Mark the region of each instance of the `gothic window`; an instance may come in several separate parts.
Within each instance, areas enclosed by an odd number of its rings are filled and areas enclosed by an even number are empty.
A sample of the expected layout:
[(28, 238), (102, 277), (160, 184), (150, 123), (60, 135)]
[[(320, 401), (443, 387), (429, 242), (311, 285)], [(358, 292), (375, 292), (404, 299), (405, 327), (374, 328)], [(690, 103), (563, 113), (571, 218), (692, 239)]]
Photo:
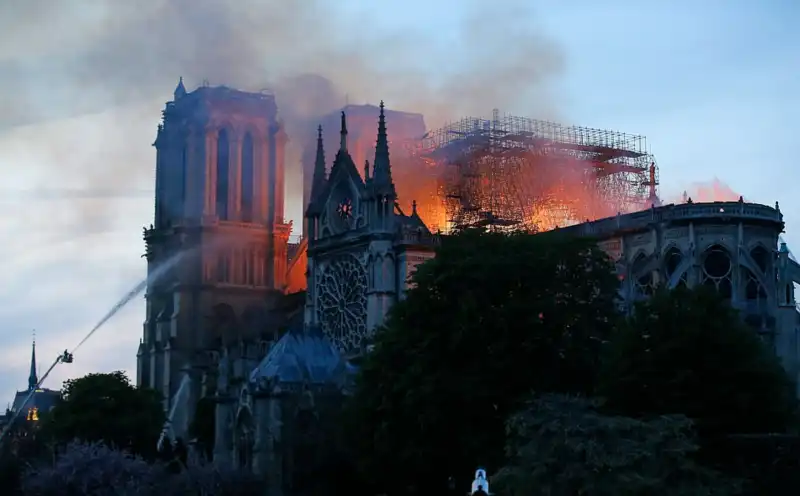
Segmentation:
[(159, 150), (157, 155), (156, 176), (156, 203), (157, 227), (161, 226), (166, 224), (167, 214), (167, 210), (169, 199), (168, 195), (166, 193), (165, 178), (166, 172), (165, 161), (163, 157), (165, 151)]
[(220, 254), (217, 258), (217, 282), (224, 283), (230, 282), (229, 257), (225, 254)]
[(683, 257), (679, 249), (675, 247), (668, 249), (665, 255), (664, 260), (665, 268), (667, 277), (671, 278), (679, 267)]
[(241, 217), (242, 221), (247, 222), (252, 222), (254, 217), (253, 213), (254, 201), (254, 189), (255, 185), (254, 174), (254, 145), (252, 135), (248, 132), (245, 136), (242, 143), (242, 153), (241, 157), (242, 165), (241, 174), (240, 191), (241, 205), (240, 203)]
[[(666, 253), (664, 257), (664, 268), (668, 281), (670, 281), (680, 267), (683, 260), (683, 253), (676, 247), (671, 247)], [(683, 271), (680, 276), (674, 287), (677, 288), (681, 287), (685, 288), (688, 287), (688, 271)]]
[(648, 296), (653, 294), (656, 286), (656, 280), (653, 271), (643, 271), (647, 263), (647, 258), (644, 254), (640, 254), (635, 260), (633, 264), (633, 272), (635, 275), (635, 289), (640, 296)]
[(751, 257), (758, 267), (763, 273), (766, 273), (769, 267), (770, 255), (768, 251), (762, 246), (756, 246), (750, 253)]
[(367, 273), (360, 261), (354, 256), (343, 256), (334, 260), (322, 270), (317, 281), (318, 303), (318, 316), (323, 331), (336, 345), (344, 353), (360, 346), (366, 335), (367, 301), (366, 293), (367, 289)]
[(765, 290), (758, 280), (755, 274), (748, 269), (743, 269), (745, 282), (746, 280), (745, 291), (745, 298), (748, 300), (755, 300), (766, 299), (767, 295)]
[(247, 285), (255, 285), (255, 269), (256, 265), (255, 260), (255, 250), (249, 248), (246, 253), (246, 267), (245, 272), (247, 279)]
[(216, 183), (216, 209), (217, 217), (221, 220), (228, 220), (229, 180), (229, 159), (230, 154), (228, 133), (224, 128), (218, 132), (217, 147), (217, 161), (216, 170), (217, 174)]
[(747, 314), (757, 314), (766, 311), (767, 293), (765, 289), (753, 272), (746, 268), (742, 268), (742, 281), (744, 285), (744, 296), (746, 307)]
[(703, 256), (702, 267), (702, 284), (716, 289), (723, 298), (730, 299), (732, 295), (732, 282), (731, 278), (732, 270), (732, 262), (728, 253), (723, 247), (716, 245), (708, 249)]
[(266, 268), (265, 263), (265, 254), (264, 250), (256, 249), (254, 254), (255, 260), (255, 265), (254, 282), (256, 286), (263, 286), (265, 283), (265, 274)]
[(178, 197), (176, 203), (176, 207), (177, 213), (184, 213), (178, 216), (182, 218), (185, 214), (186, 192), (186, 182), (188, 151), (187, 146), (185, 143), (181, 149), (180, 164), (177, 176), (177, 187)]
[(236, 437), (235, 439), (238, 465), (241, 468), (250, 468), (252, 461), (252, 456), (254, 440), (251, 416), (245, 408), (240, 414), (237, 420), (236, 431)]

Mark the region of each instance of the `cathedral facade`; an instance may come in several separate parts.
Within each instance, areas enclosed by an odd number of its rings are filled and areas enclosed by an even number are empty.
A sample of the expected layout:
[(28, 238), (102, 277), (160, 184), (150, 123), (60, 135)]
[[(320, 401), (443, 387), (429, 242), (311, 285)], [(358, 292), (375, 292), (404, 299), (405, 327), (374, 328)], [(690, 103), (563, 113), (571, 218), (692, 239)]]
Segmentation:
[(310, 200), (305, 216), (306, 236), (298, 246), (287, 242), (293, 225), (283, 220), (284, 148), (287, 141), (273, 95), (245, 93), (224, 87), (202, 87), (189, 93), (180, 82), (164, 111), (155, 143), (157, 152), (155, 221), (144, 232), (148, 269), (147, 312), (138, 355), (137, 384), (157, 389), (164, 395), (171, 436), (190, 439), (195, 408), (202, 397), (214, 401), (213, 456), (215, 463), (243, 465), (267, 476), (275, 494), (302, 487), (324, 455), (318, 446), (336, 447), (334, 418), (352, 375), (352, 362), (367, 350), (372, 332), (382, 323), (391, 305), (403, 296), (412, 267), (432, 256), (438, 239), (426, 227), (414, 209), (407, 214), (400, 210), (392, 176), (384, 108), (378, 109), (374, 162), (364, 164), (362, 177), (348, 150), (346, 115), (342, 113), (338, 147), (330, 171), (326, 166), (321, 127), (318, 136)]

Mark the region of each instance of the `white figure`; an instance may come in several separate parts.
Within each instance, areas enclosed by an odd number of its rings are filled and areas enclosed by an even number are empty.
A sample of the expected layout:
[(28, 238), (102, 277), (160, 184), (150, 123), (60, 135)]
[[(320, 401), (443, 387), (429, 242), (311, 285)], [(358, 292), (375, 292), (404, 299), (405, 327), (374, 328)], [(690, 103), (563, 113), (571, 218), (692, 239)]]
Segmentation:
[(489, 494), (489, 484), (486, 478), (486, 470), (478, 468), (475, 474), (475, 479), (472, 484), (472, 494), (475, 494), (477, 491), (482, 490), (488, 495)]

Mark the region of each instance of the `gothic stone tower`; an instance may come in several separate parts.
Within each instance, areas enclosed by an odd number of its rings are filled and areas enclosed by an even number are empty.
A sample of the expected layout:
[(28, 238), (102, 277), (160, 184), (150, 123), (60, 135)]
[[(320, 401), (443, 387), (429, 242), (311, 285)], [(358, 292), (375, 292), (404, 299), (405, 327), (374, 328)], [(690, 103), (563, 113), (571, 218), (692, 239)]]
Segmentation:
[[(163, 392), (167, 406), (178, 389), (184, 371), (194, 379), (205, 375), (199, 373), (211, 369), (220, 346), (238, 341), (257, 339), (256, 333), (264, 332), (266, 315), (272, 301), (281, 293), (286, 272), (287, 244), (291, 226), (284, 221), (284, 149), (287, 137), (277, 117), (277, 107), (273, 95), (244, 92), (225, 87), (201, 87), (189, 93), (181, 81), (176, 88), (173, 101), (167, 103), (154, 145), (157, 151), (155, 213), (154, 223), (144, 233), (148, 266), (147, 310), (142, 341), (139, 348), (137, 382)], [(199, 389), (200, 380), (193, 380), (192, 396), (210, 393)]]

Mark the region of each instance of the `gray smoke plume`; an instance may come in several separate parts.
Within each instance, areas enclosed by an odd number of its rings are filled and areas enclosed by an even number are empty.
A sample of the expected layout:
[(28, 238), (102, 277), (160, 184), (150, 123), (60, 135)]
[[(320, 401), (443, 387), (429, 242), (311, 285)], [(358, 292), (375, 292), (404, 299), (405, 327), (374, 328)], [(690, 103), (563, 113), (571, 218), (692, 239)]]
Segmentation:
[[(190, 91), (207, 79), (211, 85), (223, 84), (248, 90), (273, 89), (290, 133), (302, 133), (316, 118), (346, 103), (375, 103), (382, 98), (390, 108), (423, 113), (430, 128), (465, 115), (487, 115), (494, 107), (536, 117), (551, 117), (554, 111), (547, 83), (562, 70), (562, 53), (543, 35), (529, 6), (532, 2), (523, 0), (463, 1), (438, 13), (428, 8), (402, 15), (410, 21), (391, 23), (396, 14), (383, 14), (381, 2), (346, 8), (341, 3), (318, 0), (167, 0), (54, 2), (42, 0), (0, 2), (0, 141), (36, 142), (36, 150), (23, 150), (25, 159), (38, 165), (25, 176), (52, 197), (59, 186), (68, 188), (58, 212), (52, 212), (58, 219), (74, 221), (110, 202), (102, 192), (90, 205), (74, 189), (97, 191), (152, 188), (153, 166), (151, 144), (162, 103), (169, 99), (179, 76), (183, 76)], [(103, 124), (57, 136), (53, 121), (96, 112)], [(288, 200), (298, 201), (300, 165), (287, 162)], [(0, 152), (0, 170), (10, 172), (15, 156)], [(102, 207), (107, 216), (122, 215), (124, 208)]]

